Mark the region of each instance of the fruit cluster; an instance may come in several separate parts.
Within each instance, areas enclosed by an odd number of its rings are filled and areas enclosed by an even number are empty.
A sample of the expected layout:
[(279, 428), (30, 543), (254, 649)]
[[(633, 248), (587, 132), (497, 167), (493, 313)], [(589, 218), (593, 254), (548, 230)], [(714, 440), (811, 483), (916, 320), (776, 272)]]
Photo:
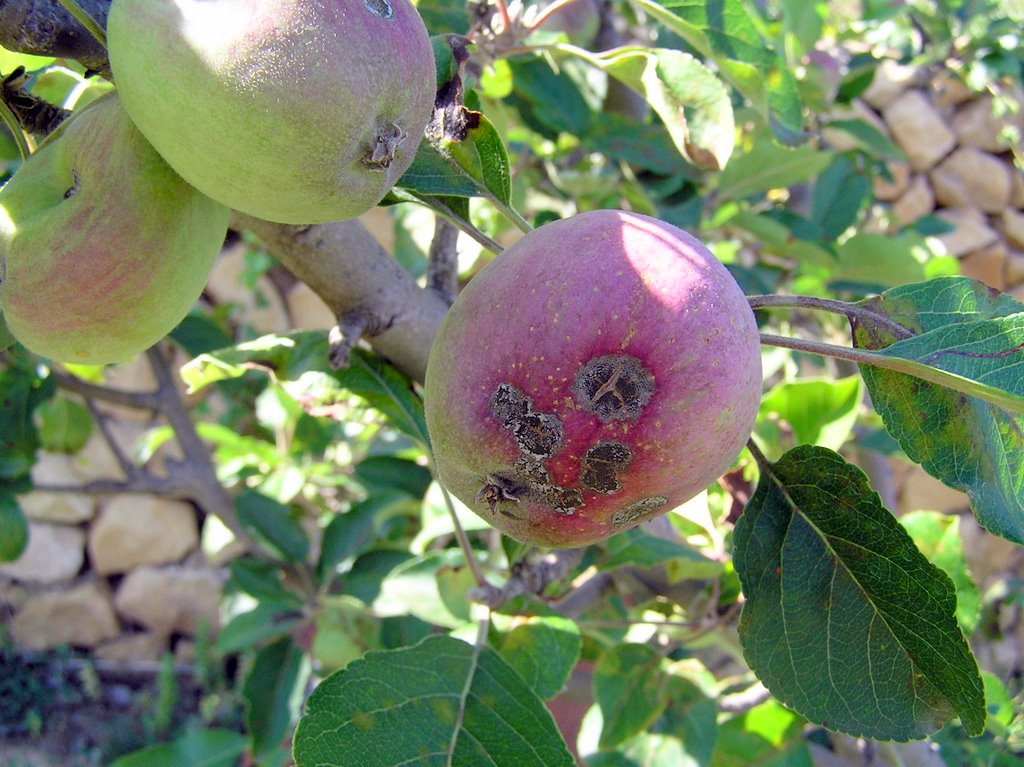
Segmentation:
[(109, 11), (107, 38), (116, 92), (78, 111), (33, 154), (0, 192), (0, 309), (12, 334), (30, 349), (55, 361), (96, 365), (124, 360), (151, 345), (172, 330), (198, 298), (226, 234), (230, 209), (280, 223), (307, 224), (352, 218), (375, 206), (411, 163), (433, 107), (435, 84), (433, 51), (425, 26), (410, 0), (114, 0)]

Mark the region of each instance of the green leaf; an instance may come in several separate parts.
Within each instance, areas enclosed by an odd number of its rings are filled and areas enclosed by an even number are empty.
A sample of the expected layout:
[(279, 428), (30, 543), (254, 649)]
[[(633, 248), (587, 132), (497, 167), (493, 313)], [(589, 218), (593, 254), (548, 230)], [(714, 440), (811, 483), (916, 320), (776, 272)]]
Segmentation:
[(51, 378), (41, 383), (30, 369), (19, 366), (12, 366), (0, 371), (0, 478), (14, 478), (27, 473), (35, 461), (36, 452), (39, 447), (39, 436), (32, 417), (32, 411), (53, 394), (55, 388)]
[[(476, 585), (471, 572), (465, 565), (461, 551), (447, 550), (443, 552), (433, 552), (422, 557), (414, 558), (396, 567), (383, 579), (379, 596), (373, 601), (372, 606), (376, 614), (383, 616), (393, 616), (409, 614), (436, 625), (454, 628), (464, 625), (469, 618), (466, 592)], [(453, 597), (454, 591), (459, 597)]]
[(82, 449), (88, 440), (92, 430), (92, 418), (87, 408), (79, 403), (61, 394), (58, 394), (51, 399), (39, 405), (36, 410), (41, 447), (45, 450), (52, 452), (73, 454)]
[(580, 747), (588, 767), (642, 767), (647, 765), (679, 767), (701, 767), (710, 763), (718, 733), (716, 700), (689, 679), (670, 671), (667, 681), (667, 695), (669, 702), (665, 710), (648, 731), (625, 741), (612, 752), (599, 752), (588, 732), (594, 712), (588, 712), (581, 730)]
[(617, 48), (599, 53), (593, 53), (567, 45), (559, 45), (557, 49), (581, 58), (640, 93), (662, 120), (677, 150), (693, 164), (714, 170), (725, 168), (733, 149), (735, 129), (733, 111), (728, 92), (715, 74), (690, 54), (674, 50), (633, 46)]
[(284, 561), (303, 562), (309, 550), (309, 539), (299, 522), (292, 516), (288, 507), (258, 492), (246, 489), (237, 495), (234, 501), (234, 506), (240, 522), (262, 545), (272, 555)]
[(470, 112), (471, 118), (470, 128), (466, 134), (457, 141), (443, 141), (440, 145), (441, 152), (449, 157), (474, 181), (496, 199), (508, 206), (511, 199), (511, 172), (508, 154), (500, 135), (489, 119), (480, 112)]
[(363, 767), (392, 767), (401, 763), (424, 767), (479, 767), (573, 767), (573, 759), (558, 733), (554, 721), (540, 699), (498, 653), (486, 647), (474, 647), (448, 636), (431, 636), (413, 647), (372, 653), (325, 679), (308, 698), (306, 711), (295, 733), (294, 756), (297, 767), (324, 767), (344, 765)]
[(280, 606), (284, 606), (300, 609), (303, 603), (299, 595), (286, 589), (281, 568), (274, 563), (250, 558), (240, 558), (232, 561), (229, 566), (230, 577), (229, 584), (234, 588), (247, 594), (264, 603), (276, 603)]
[(520, 112), (525, 122), (534, 130), (551, 138), (557, 138), (558, 133), (563, 132), (581, 136), (587, 133), (591, 120), (591, 111), (576, 84), (565, 72), (556, 72), (546, 58), (535, 57), (531, 58), (507, 60), (513, 77), (514, 91), (509, 100)]
[(151, 746), (116, 759), (108, 767), (181, 767), (185, 765), (192, 767), (234, 767), (249, 743), (246, 736), (231, 730), (203, 728), (189, 730), (183, 735), (171, 743)]
[(763, 473), (755, 492), (734, 531), (735, 564), (746, 598), (739, 629), (747, 663), (775, 697), (809, 720), (852, 735), (901, 741), (927, 736), (955, 715), (972, 735), (982, 732), (985, 719), (984, 698), (977, 664), (955, 619), (955, 589), (947, 576), (923, 557), (903, 528), (881, 504), (862, 471), (825, 448), (802, 446), (793, 450)]
[(29, 531), (26, 519), (14, 495), (0, 490), (0, 562), (9, 562), (18, 559), (28, 544)]
[(711, 763), (712, 767), (749, 767), (754, 764), (768, 767), (812, 767), (814, 763), (802, 734), (806, 725), (803, 719), (780, 705), (777, 701), (769, 700), (737, 716), (730, 718), (721, 724), (714, 754)]
[(289, 637), (283, 637), (259, 651), (245, 680), (242, 691), (245, 707), (246, 726), (252, 740), (252, 753), (258, 758), (279, 747), (297, 719), (300, 711), (308, 671), (303, 673), (305, 652)]
[(328, 361), (329, 348), (326, 333), (310, 331), (286, 335), (268, 335), (256, 340), (199, 356), (182, 367), (181, 374), (191, 393), (218, 381), (237, 378), (254, 369), (272, 373), (290, 395), (313, 415), (331, 416), (338, 405), (346, 402), (349, 394), (355, 394), (389, 418), (393, 426), (424, 444), (428, 442), (422, 404), (407, 377), (368, 351), (361, 349), (352, 350), (347, 368), (336, 371), (330, 368)]
[(862, 119), (844, 119), (828, 121), (823, 128), (841, 132), (859, 148), (866, 153), (878, 159), (889, 159), (899, 161), (905, 161), (905, 156), (900, 148), (896, 145), (883, 133), (879, 129)]
[(614, 536), (605, 543), (605, 554), (596, 563), (599, 570), (608, 570), (628, 566), (650, 567), (672, 563), (674, 576), (677, 580), (686, 578), (701, 579), (714, 577), (722, 572), (723, 566), (721, 562), (717, 562), (708, 558), (695, 549), (685, 544), (648, 534), (639, 529), (633, 529)]
[(718, 197), (721, 201), (742, 199), (774, 189), (784, 188), (808, 181), (826, 168), (833, 161), (834, 153), (807, 146), (790, 149), (780, 147), (762, 138), (754, 144), (750, 151), (734, 158), (725, 169), (718, 180)]
[[(781, 383), (763, 397), (759, 411), (757, 432), (760, 437), (771, 444), (776, 455), (784, 452), (783, 446), (794, 447), (798, 444), (814, 444), (838, 451), (850, 435), (856, 422), (862, 396), (861, 378), (855, 375), (841, 379), (803, 379)], [(783, 432), (788, 438), (768, 439), (777, 431)]]
[(390, 455), (378, 455), (364, 459), (354, 466), (355, 477), (370, 493), (381, 492), (402, 492), (414, 499), (419, 500), (423, 498), (432, 481), (430, 469), (412, 460)]
[(346, 595), (340, 595), (322, 598), (315, 619), (315, 634), (311, 647), (312, 655), (320, 665), (320, 675), (343, 668), (364, 655), (367, 651), (382, 649), (382, 628), (380, 619), (370, 613), (363, 603)]
[(832, 278), (873, 288), (886, 288), (906, 283), (920, 281), (926, 278), (927, 274), (924, 263), (930, 255), (924, 239), (910, 231), (894, 235), (884, 235), (871, 232), (858, 232), (840, 244), (837, 250), (838, 267)]
[(855, 223), (862, 208), (869, 197), (870, 185), (867, 178), (856, 169), (850, 159), (844, 155), (836, 155), (832, 162), (819, 176), (814, 186), (812, 201), (811, 219), (819, 226), (822, 240), (834, 241)]
[(852, 322), (855, 345), (860, 348), (881, 349), (888, 355), (922, 362), (953, 374), (969, 390), (975, 385), (980, 396), (994, 391), (1005, 396), (1003, 406), (895, 372), (864, 365), (860, 368), (874, 404), (886, 428), (910, 458), (947, 485), (965, 492), (980, 523), (989, 531), (1019, 543), (1024, 542), (1024, 416), (1018, 404), (1024, 396), (1024, 380), (1017, 371), (1024, 360), (1024, 305), (975, 281), (957, 276), (895, 288), (860, 304), (878, 317), (878, 322), (863, 319)]
[(602, 712), (603, 724), (599, 745), (601, 749), (614, 748), (646, 729), (661, 715), (668, 703), (667, 678), (661, 667), (663, 657), (646, 645), (626, 643), (611, 648), (602, 655), (595, 666), (593, 682), (596, 701)]
[(397, 186), (419, 195), (440, 196), (474, 197), (479, 195), (478, 187), (463, 173), (458, 170), (435, 149), (429, 141), (425, 140), (421, 143), (411, 166), (397, 182)]
[(249, 650), (261, 642), (286, 635), (300, 624), (301, 615), (298, 611), (283, 610), (280, 604), (272, 603), (257, 604), (251, 611), (238, 614), (231, 618), (218, 634), (216, 642), (217, 651), (225, 654)]
[(503, 637), (497, 649), (505, 660), (542, 699), (549, 700), (561, 692), (580, 656), (582, 642), (578, 626), (573, 620), (557, 615), (528, 615)]
[(980, 592), (969, 571), (964, 553), (963, 542), (959, 529), (959, 517), (932, 511), (911, 511), (899, 517), (899, 521), (909, 533), (921, 552), (935, 565), (948, 575), (956, 588), (957, 598), (956, 617), (965, 634), (970, 634), (978, 623), (981, 600)]
[(326, 333), (311, 331), (285, 335), (270, 334), (253, 340), (200, 355), (183, 366), (180, 371), (181, 378), (187, 385), (190, 394), (216, 382), (238, 378), (253, 370), (271, 373), (281, 380), (295, 380), (302, 374), (311, 370), (318, 371), (328, 371), (328, 343)]
[(338, 565), (348, 558), (360, 554), (368, 548), (375, 538), (379, 519), (391, 509), (404, 504), (406, 500), (404, 494), (392, 493), (377, 493), (363, 501), (355, 503), (346, 511), (335, 516), (324, 529), (322, 537), (321, 550), (317, 571), (319, 580), (325, 581)]
[(715, 62), (725, 78), (748, 99), (770, 127), (774, 140), (790, 147), (808, 138), (803, 131), (803, 111), (796, 79), (782, 58), (760, 37), (742, 0), (668, 0), (661, 4), (648, 0), (634, 0), (635, 4), (671, 31), (679, 35), (702, 56)]

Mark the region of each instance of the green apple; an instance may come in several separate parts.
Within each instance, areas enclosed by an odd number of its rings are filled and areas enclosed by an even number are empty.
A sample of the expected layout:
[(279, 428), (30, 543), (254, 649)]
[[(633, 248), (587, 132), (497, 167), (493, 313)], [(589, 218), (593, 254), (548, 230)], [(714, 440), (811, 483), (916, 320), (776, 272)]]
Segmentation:
[(0, 310), (11, 333), (30, 350), (56, 361), (85, 364), (102, 364), (125, 360), (155, 343), (178, 324), (199, 297), (227, 231), (229, 210), (191, 187), (166, 164), (127, 117), (116, 95), (110, 94), (76, 112), (18, 170), (0, 192)]
[(113, 0), (108, 21), (109, 54), (116, 83), (126, 109), (141, 131), (179, 174), (210, 197), (254, 217), (282, 223), (307, 224), (352, 218), (375, 206), (411, 164), (433, 108), (436, 84), (434, 60), (428, 33), (413, 4), (404, 0)]

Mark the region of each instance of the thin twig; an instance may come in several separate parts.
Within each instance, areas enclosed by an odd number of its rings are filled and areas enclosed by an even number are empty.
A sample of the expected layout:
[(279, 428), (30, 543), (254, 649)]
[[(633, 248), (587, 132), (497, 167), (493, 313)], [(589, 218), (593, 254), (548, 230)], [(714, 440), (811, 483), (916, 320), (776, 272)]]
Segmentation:
[(449, 305), (454, 301), (458, 287), (458, 265), (457, 244), (459, 231), (451, 222), (439, 215), (435, 219), (435, 229), (429, 252), (426, 276), (427, 287), (437, 292)]
[(127, 457), (120, 444), (111, 431), (109, 421), (109, 415), (101, 411), (91, 399), (85, 398), (85, 404), (92, 416), (125, 477), (130, 481), (140, 473), (139, 467)]
[(914, 335), (912, 331), (890, 319), (865, 307), (842, 301), (811, 296), (761, 295), (748, 296), (748, 302), (753, 310), (777, 308), (814, 309), (842, 315), (852, 322), (856, 320), (864, 323), (883, 327), (899, 339), (909, 338)]
[(72, 375), (55, 370), (50, 374), (57, 385), (66, 390), (88, 399), (101, 401), (131, 408), (155, 411), (160, 408), (160, 401), (156, 391), (132, 391), (99, 385), (84, 381)]

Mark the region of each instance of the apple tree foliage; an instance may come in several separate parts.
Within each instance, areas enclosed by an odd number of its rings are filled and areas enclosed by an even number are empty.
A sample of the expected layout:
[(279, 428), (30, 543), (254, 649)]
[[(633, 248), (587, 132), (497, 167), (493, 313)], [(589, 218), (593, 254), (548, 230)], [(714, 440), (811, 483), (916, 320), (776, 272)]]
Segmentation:
[[(869, 84), (881, 52), (958, 69), (975, 88), (1002, 78), (1021, 80), (1019, 5), (994, 0), (896, 4), (864, 0), (854, 12), (823, 2), (716, 0), (611, 0), (602, 11), (618, 30), (607, 46), (532, 25), (521, 7), (423, 0), (417, 6), (434, 38), (439, 110), (411, 167), (386, 197), (398, 262), (416, 278), (428, 269), (424, 224), (437, 215), (468, 234), (467, 275), (511, 234), (581, 210), (627, 207), (698, 233), (739, 280), (758, 316), (764, 347), (765, 389), (757, 427), (732, 472), (662, 520), (577, 551), (538, 551), (500, 537), (433, 482), (419, 385), (368, 348), (352, 349), (346, 367), (333, 367), (328, 333), (307, 331), (256, 337), (224, 306), (195, 310), (151, 356), (157, 370), (168, 349), (187, 360), (179, 375), (191, 394), (191, 432), (177, 416), (148, 431), (129, 460), (136, 478), (163, 444), (185, 433), (212, 450), (212, 469), (251, 552), (230, 562), (216, 657), (242, 657), (242, 727), (211, 721), (118, 760), (115, 765), (286, 765), (572, 765), (570, 743), (587, 766), (805, 764), (838, 733), (881, 741), (932, 740), (945, 764), (1018, 764), (1022, 728), (1009, 683), (979, 669), (970, 645), (996, 633), (965, 563), (956, 518), (924, 510), (897, 518), (873, 486), (880, 462), (911, 462), (958, 491), (986, 533), (1024, 545), (1024, 304), (957, 274), (957, 263), (934, 247), (943, 223), (927, 217), (888, 235), (871, 186), (902, 153), (884, 134), (862, 119), (831, 117)], [(97, 424), (92, 400), (103, 400), (103, 369), (50, 366), (0, 335), (0, 557), (15, 560), (26, 544), (28, 527), (20, 506), (38, 450), (78, 453)], [(2, 53), (0, 70), (26, 69), (19, 82), (45, 115), (107, 85), (74, 62)], [(1, 136), (2, 166), (12, 174), (30, 143), (17, 129)], [(251, 279), (276, 268), (257, 240), (244, 232)], [(852, 42), (841, 67), (810, 65), (812, 51)], [(574, 703), (587, 709), (579, 728), (557, 721)], [(503, 13), (512, 13), (512, 33), (484, 34)], [(821, 139), (825, 127), (849, 138), (842, 151)]]

